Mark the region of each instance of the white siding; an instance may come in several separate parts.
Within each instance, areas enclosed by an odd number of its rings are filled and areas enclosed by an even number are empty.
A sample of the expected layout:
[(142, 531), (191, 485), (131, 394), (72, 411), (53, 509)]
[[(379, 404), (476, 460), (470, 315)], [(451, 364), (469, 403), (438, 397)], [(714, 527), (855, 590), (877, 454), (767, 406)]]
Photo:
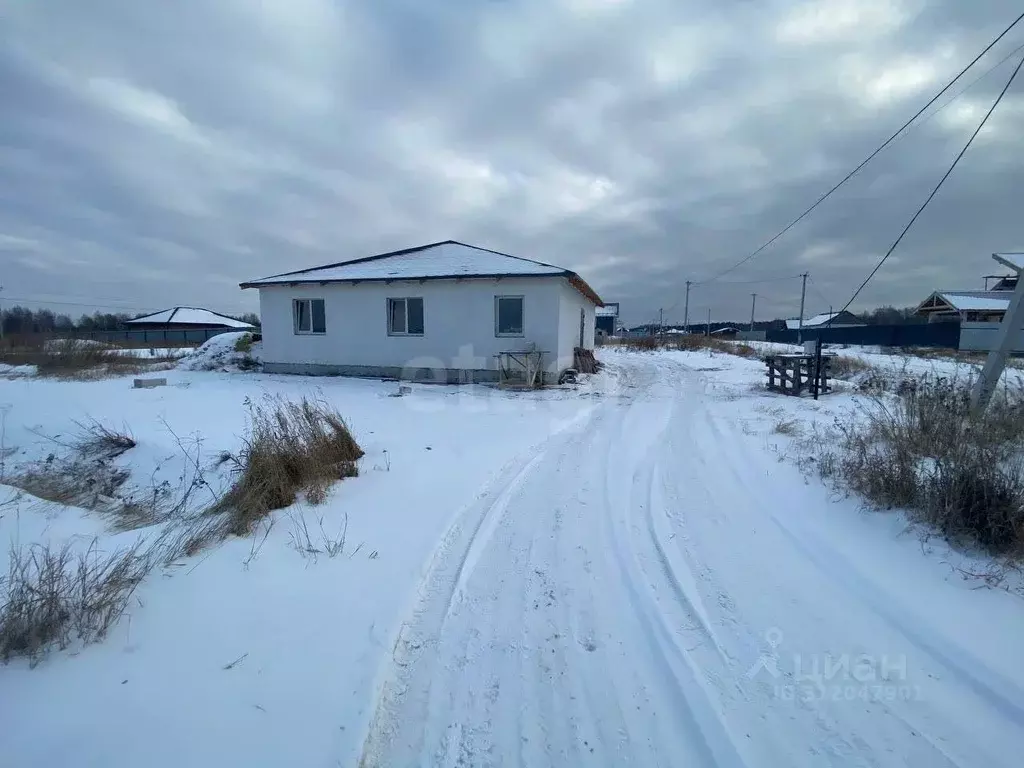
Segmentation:
[[(274, 286), (260, 288), (264, 360), (274, 364), (494, 370), (497, 352), (526, 348), (531, 342), (546, 352), (547, 370), (555, 372), (572, 364), (572, 329), (578, 338), (579, 306), (588, 306), (587, 334), (593, 346), (593, 305), (560, 277), (463, 280), (396, 281), (390, 284), (380, 283)], [(424, 335), (420, 337), (387, 335), (387, 298), (422, 297), (424, 301)], [(524, 295), (524, 337), (495, 337), (494, 302), (497, 295)], [(324, 335), (298, 335), (293, 332), (292, 300), (298, 298), (324, 298), (327, 330)], [(572, 312), (572, 323), (562, 323), (562, 304), (567, 317)]]
[(573, 355), (575, 347), (579, 346), (580, 334), (580, 311), (584, 312), (583, 339), (583, 348), (594, 349), (595, 317), (595, 305), (566, 281), (560, 287), (559, 320), (558, 371), (573, 366)]

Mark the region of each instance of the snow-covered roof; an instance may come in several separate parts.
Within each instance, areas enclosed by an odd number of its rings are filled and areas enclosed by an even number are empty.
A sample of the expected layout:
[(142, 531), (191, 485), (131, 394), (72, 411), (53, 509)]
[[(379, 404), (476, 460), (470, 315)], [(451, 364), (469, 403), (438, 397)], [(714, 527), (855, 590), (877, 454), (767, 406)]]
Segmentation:
[[(832, 323), (833, 327), (841, 325), (850, 325), (854, 323), (844, 322), (842, 315), (847, 315), (850, 313), (838, 312), (827, 313), (826, 312), (804, 319), (802, 327), (806, 329), (825, 325), (833, 318), (838, 318)], [(798, 330), (801, 326), (799, 319), (786, 319), (787, 330)], [(860, 324), (859, 322), (854, 324)]]
[(350, 282), (485, 277), (542, 276), (564, 276), (574, 280), (574, 285), (598, 305), (603, 304), (596, 293), (575, 273), (561, 267), (470, 245), (451, 240), (339, 262), (322, 266), (275, 275), (242, 283), (241, 288), (310, 282)]
[(619, 312), (619, 308), (618, 304), (607, 304), (602, 307), (598, 307), (595, 311), (596, 316), (617, 317)]
[(251, 330), (256, 327), (235, 319), (206, 309), (190, 307), (175, 307), (166, 310), (126, 321), (125, 324), (185, 324), (206, 327), (219, 326)]
[(933, 295), (957, 311), (1006, 311), (1009, 305), (1009, 300), (1012, 295), (1011, 291), (939, 291)]

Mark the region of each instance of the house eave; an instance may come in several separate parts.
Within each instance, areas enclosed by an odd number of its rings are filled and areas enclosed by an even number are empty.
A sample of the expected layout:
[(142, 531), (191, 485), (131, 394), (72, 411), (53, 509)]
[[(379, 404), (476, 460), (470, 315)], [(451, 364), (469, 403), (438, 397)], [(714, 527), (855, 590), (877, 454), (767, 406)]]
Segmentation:
[(426, 276), (349, 278), (330, 280), (315, 279), (301, 280), (283, 280), (272, 282), (244, 282), (239, 284), (241, 289), (257, 288), (256, 289), (288, 286), (342, 284), (356, 285), (362, 283), (379, 283), (390, 284), (396, 282), (412, 282), (423, 283), (427, 281), (448, 280), (459, 282), (465, 280), (492, 280), (526, 278), (534, 279), (541, 278), (566, 278), (573, 287), (598, 306), (605, 306), (597, 293), (576, 273), (567, 270), (558, 273), (540, 274), (500, 273), (454, 274)]

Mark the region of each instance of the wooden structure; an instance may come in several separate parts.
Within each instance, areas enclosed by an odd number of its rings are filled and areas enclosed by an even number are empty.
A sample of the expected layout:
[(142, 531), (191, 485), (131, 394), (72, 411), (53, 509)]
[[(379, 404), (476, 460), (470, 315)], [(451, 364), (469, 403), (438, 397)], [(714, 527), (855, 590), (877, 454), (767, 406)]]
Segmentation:
[(767, 366), (767, 389), (787, 395), (800, 396), (806, 393), (816, 395), (830, 393), (829, 377), (831, 361), (835, 356), (834, 352), (817, 355), (810, 353), (781, 353), (766, 355), (764, 359)]
[(600, 367), (593, 351), (577, 346), (574, 350), (574, 367), (577, 372), (590, 374), (597, 373)]
[(547, 352), (535, 350), (521, 350), (517, 351), (505, 351), (496, 355), (498, 366), (500, 386), (518, 386), (528, 388), (533, 388), (543, 384), (543, 357)]

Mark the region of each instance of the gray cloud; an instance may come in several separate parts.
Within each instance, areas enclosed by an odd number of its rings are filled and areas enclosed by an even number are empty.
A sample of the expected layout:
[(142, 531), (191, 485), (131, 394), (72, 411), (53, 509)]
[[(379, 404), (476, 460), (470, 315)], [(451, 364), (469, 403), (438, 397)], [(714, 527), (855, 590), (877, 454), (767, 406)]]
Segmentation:
[[(621, 300), (628, 321), (647, 321), (663, 306), (680, 318), (683, 281), (711, 276), (755, 248), (842, 176), (907, 117), (1020, 11), (1013, 0), (864, 0), (632, 2), (628, 0), (499, 0), (441, 5), (402, 0), (361, 3), (330, 0), (156, 4), (109, 0), (24, 3), (0, 0), (0, 275), (7, 295), (145, 308), (190, 302), (229, 312), (252, 309), (256, 298), (236, 287), (244, 279), (329, 260), (451, 237), (575, 267), (609, 300)], [(764, 317), (795, 314), (799, 285), (794, 279), (752, 284), (742, 282), (812, 272), (811, 311), (841, 304), (895, 237), (958, 150), (1011, 71), (1009, 60), (901, 140), (797, 229), (719, 284), (693, 289), (692, 317), (744, 318), (754, 290)], [(1016, 88), (909, 237), (857, 304), (913, 304), (935, 287), (973, 287), (991, 267), (988, 253), (1023, 246), (1014, 216), (1024, 171), (1018, 125), (1024, 104)], [(1022, 28), (982, 62), (978, 75), (1024, 40)]]

